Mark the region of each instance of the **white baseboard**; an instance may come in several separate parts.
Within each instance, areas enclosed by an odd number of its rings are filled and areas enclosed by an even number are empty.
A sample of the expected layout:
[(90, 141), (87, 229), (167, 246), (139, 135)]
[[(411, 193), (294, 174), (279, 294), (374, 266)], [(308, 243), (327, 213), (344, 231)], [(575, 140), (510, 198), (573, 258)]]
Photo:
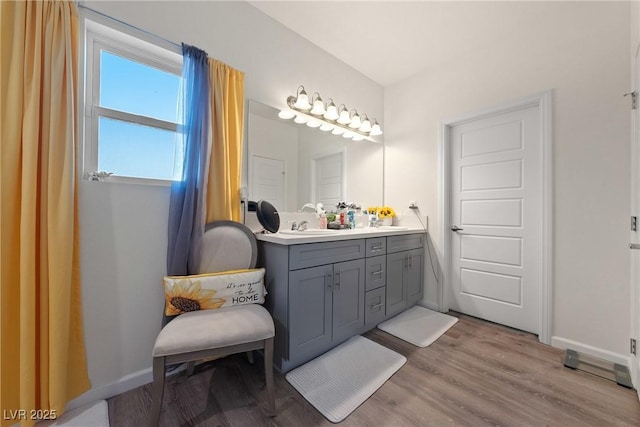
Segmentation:
[(105, 400), (111, 397), (138, 387), (151, 382), (152, 380), (152, 370), (150, 366), (149, 368), (127, 375), (111, 383), (94, 388), (84, 393), (67, 404), (66, 411), (72, 410), (100, 400)]
[(551, 341), (551, 345), (556, 348), (573, 350), (584, 354), (602, 359), (607, 361), (625, 366), (629, 369), (631, 369), (631, 358), (625, 355), (616, 353), (567, 339), (555, 336), (552, 336)]

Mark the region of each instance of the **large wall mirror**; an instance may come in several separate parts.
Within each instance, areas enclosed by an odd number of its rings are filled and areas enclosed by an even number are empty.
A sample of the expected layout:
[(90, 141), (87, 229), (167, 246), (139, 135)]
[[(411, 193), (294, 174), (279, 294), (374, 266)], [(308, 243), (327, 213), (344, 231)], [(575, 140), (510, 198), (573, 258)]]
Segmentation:
[(383, 204), (383, 144), (366, 141), (354, 141), (335, 135), (279, 118), (277, 109), (249, 99), (248, 112), (248, 195), (250, 200), (269, 200), (279, 211), (292, 212), (298, 211), (306, 203), (323, 203), (328, 211), (333, 210), (338, 201), (360, 203), (363, 207)]

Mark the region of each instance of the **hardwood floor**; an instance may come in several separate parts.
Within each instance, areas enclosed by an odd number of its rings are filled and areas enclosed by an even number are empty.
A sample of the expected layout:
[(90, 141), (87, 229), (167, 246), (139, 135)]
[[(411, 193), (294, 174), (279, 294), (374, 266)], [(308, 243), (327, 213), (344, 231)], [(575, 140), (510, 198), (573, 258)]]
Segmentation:
[[(538, 343), (535, 336), (460, 314), (450, 312), (461, 320), (443, 336), (427, 348), (418, 348), (377, 329), (368, 332), (364, 336), (406, 356), (408, 362), (371, 397), (340, 424), (347, 426), (640, 426), (640, 405), (636, 391), (622, 387), (611, 381), (583, 372), (565, 368), (562, 363), (563, 351)], [(179, 373), (167, 380), (160, 426), (328, 426), (332, 425), (289, 385), (282, 375), (276, 373), (275, 380), (277, 417), (265, 417), (266, 395), (262, 365), (258, 359), (254, 365), (248, 364), (246, 356), (242, 354), (199, 365), (191, 378)], [(150, 384), (108, 399), (111, 427), (147, 426), (150, 403)]]

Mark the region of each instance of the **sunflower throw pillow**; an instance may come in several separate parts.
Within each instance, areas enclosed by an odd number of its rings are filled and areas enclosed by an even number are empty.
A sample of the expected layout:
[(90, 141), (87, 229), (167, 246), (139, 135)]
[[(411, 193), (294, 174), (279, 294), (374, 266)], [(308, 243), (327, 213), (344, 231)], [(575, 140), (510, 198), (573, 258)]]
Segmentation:
[(239, 270), (216, 273), (184, 276), (165, 276), (163, 280), (165, 293), (165, 315), (170, 316), (175, 316), (186, 312), (209, 309), (215, 309), (228, 306), (249, 304), (256, 303), (263, 304), (265, 292), (264, 281), (265, 268), (258, 269)]

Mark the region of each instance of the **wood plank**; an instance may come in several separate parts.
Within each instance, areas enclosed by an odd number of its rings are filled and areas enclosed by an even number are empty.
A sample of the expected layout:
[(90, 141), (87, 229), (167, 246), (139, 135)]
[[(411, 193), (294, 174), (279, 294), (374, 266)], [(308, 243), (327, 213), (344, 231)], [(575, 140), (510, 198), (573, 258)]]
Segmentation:
[[(408, 362), (370, 398), (340, 424), (347, 426), (437, 426), (448, 425), (475, 426), (535, 426), (540, 425), (563, 426), (640, 426), (640, 405), (636, 391), (624, 388), (611, 381), (583, 372), (565, 368), (562, 363), (563, 351), (538, 343), (534, 335), (456, 313), (451, 313), (461, 320), (443, 336), (427, 348), (419, 348), (377, 329), (366, 332), (365, 336), (407, 357)], [(266, 417), (266, 393), (261, 360), (258, 356), (254, 365), (249, 364), (244, 353), (198, 365), (194, 375), (188, 378), (182, 372), (167, 379), (160, 426), (333, 426), (279, 375), (275, 374), (276, 418)], [(146, 425), (151, 401), (149, 384), (108, 399), (111, 427)]]

